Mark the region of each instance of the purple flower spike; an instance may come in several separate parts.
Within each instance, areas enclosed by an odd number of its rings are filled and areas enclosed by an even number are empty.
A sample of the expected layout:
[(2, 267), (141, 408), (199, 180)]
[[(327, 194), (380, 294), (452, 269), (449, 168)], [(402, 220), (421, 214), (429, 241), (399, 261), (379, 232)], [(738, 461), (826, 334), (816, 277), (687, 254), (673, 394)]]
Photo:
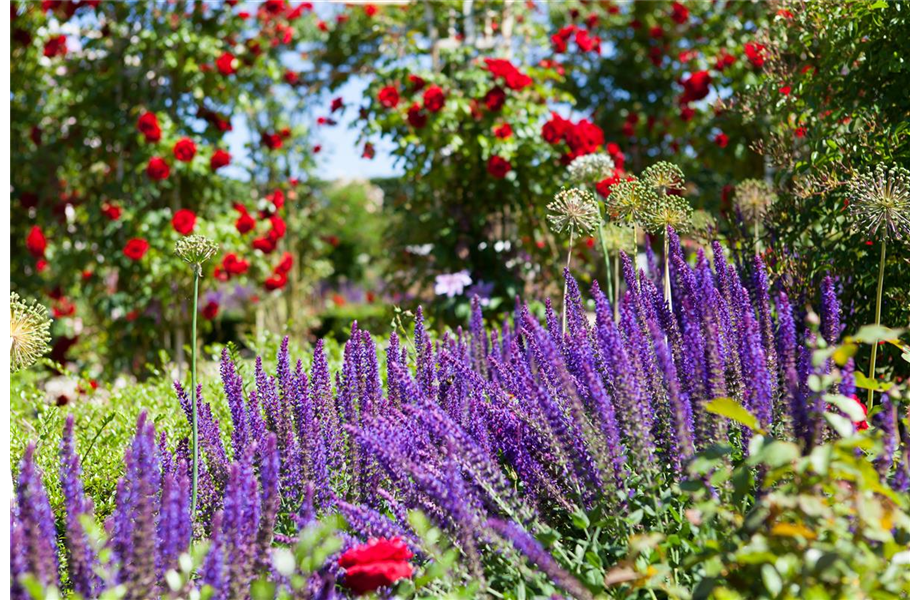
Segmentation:
[(76, 451), (74, 440), (74, 415), (67, 415), (61, 445), (61, 461), (60, 478), (65, 507), (65, 532), (64, 537), (67, 554), (68, 575), (75, 591), (86, 598), (95, 597), (100, 581), (94, 570), (97, 560), (96, 554), (91, 546), (80, 518), (93, 515), (93, 503), (85, 493), (81, 477), (80, 461)]
[(834, 345), (838, 343), (840, 336), (841, 329), (840, 320), (840, 310), (839, 305), (834, 287), (833, 279), (828, 275), (822, 280), (821, 287), (821, 293), (822, 299), (821, 306), (822, 310), (820, 327), (822, 336), (829, 345)]
[(59, 586), (55, 521), (41, 475), (34, 463), (35, 445), (29, 444), (21, 461), (16, 496), (13, 542), (11, 553), (19, 557), (28, 572), (44, 587)]

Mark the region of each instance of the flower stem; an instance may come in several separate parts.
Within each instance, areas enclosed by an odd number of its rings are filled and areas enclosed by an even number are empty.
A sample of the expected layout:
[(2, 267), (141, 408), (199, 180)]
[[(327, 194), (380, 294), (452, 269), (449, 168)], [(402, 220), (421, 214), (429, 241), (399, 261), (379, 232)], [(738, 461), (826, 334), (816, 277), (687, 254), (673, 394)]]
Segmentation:
[[(877, 286), (875, 318), (875, 325), (880, 325), (882, 295), (886, 254), (886, 241), (882, 239), (881, 246), (881, 253), (879, 265), (879, 272)], [(873, 345), (871, 353), (869, 378), (875, 380), (876, 361), (879, 342), (877, 340)], [(869, 389), (867, 406), (870, 410), (873, 405), (874, 391)]]
[(620, 265), (620, 257), (618, 253), (614, 259), (614, 297), (612, 310), (614, 314), (614, 321), (619, 323), (619, 312), (618, 308), (620, 291), (620, 283), (619, 279)]
[(639, 253), (638, 246), (638, 234), (639, 228), (638, 224), (634, 224), (634, 265), (633, 265), (636, 278), (637, 286), (640, 284), (641, 280), (639, 273), (638, 254)]
[(191, 501), (191, 514), (194, 521), (197, 502), (199, 463), (198, 407), (196, 372), (197, 338), (197, 327), (199, 276), (197, 268), (194, 275), (194, 288), (192, 322), (191, 353), (191, 390), (192, 420), (192, 478)]
[[(562, 311), (562, 334), (565, 335), (566, 331), (566, 314), (567, 286), (564, 280), (563, 284), (564, 288)], [(574, 228), (570, 228), (569, 246), (567, 255), (566, 270), (568, 271), (570, 267), (574, 238)]]
[(602, 203), (598, 204), (599, 219), (598, 230), (604, 257), (607, 279), (607, 291), (608, 299), (614, 298), (613, 293), (613, 278), (611, 274), (611, 267), (609, 254), (605, 239), (604, 228), (605, 221), (603, 212), (601, 208)]

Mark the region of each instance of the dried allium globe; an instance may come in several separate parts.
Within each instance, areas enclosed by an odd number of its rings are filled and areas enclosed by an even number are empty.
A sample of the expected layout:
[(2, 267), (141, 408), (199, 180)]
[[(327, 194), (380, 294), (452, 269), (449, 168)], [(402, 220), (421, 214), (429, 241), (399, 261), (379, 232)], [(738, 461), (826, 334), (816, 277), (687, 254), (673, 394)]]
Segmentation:
[(748, 179), (741, 182), (737, 187), (735, 194), (735, 203), (743, 218), (750, 222), (761, 222), (767, 214), (776, 199), (776, 195), (769, 183), (763, 180), (753, 179)]
[(217, 244), (204, 236), (196, 235), (191, 235), (179, 239), (176, 244), (175, 251), (178, 256), (195, 268), (198, 275), (201, 276), (202, 272), (201, 265), (206, 262), (216, 254), (218, 250)]
[(568, 230), (586, 233), (593, 231), (598, 225), (598, 213), (595, 201), (591, 194), (579, 189), (562, 189), (548, 206), (549, 214), (548, 219), (554, 231), (558, 233)]
[(873, 172), (858, 174), (847, 186), (851, 212), (861, 228), (872, 238), (882, 241), (910, 236), (909, 171), (900, 167), (887, 167), (879, 164)]
[(656, 195), (644, 182), (636, 180), (630, 180), (618, 184), (612, 187), (606, 203), (608, 213), (615, 222), (621, 225), (644, 225), (647, 221), (653, 210), (657, 200)]
[(594, 184), (608, 177), (614, 170), (615, 166), (612, 160), (606, 154), (593, 154), (589, 155), (581, 156), (572, 161), (567, 168), (567, 175), (570, 181), (578, 185), (585, 184)]
[(668, 191), (674, 191), (683, 190), (685, 181), (683, 172), (678, 166), (672, 163), (662, 161), (649, 166), (642, 173), (641, 177), (648, 187), (658, 191), (663, 194)]
[(47, 309), (33, 300), (24, 300), (14, 292), (10, 292), (10, 371), (15, 372), (27, 368), (33, 364), (44, 354), (49, 350), (51, 319)]

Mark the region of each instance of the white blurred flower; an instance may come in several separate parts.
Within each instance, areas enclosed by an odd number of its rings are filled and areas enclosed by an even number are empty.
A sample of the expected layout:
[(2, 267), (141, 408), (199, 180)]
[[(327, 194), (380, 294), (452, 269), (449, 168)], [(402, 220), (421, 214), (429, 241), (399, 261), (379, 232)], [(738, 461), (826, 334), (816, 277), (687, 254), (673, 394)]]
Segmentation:
[(472, 281), (467, 269), (456, 273), (436, 275), (435, 290), (436, 295), (445, 295), (449, 297), (453, 297), (462, 294), (465, 287), (471, 285)]

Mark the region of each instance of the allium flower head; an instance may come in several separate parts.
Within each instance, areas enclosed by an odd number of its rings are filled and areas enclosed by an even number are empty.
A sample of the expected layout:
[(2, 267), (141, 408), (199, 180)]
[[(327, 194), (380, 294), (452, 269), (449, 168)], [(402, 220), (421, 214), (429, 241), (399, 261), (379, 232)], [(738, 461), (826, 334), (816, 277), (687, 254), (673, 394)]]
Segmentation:
[(651, 213), (656, 202), (656, 194), (643, 182), (636, 179), (619, 183), (611, 188), (611, 192), (607, 199), (607, 210), (613, 220), (621, 225), (644, 224)]
[(186, 262), (193, 266), (199, 276), (202, 276), (202, 264), (209, 260), (218, 252), (218, 245), (204, 236), (196, 235), (189, 235), (177, 241), (175, 249), (176, 254)]
[(684, 190), (684, 175), (681, 169), (672, 163), (662, 161), (654, 164), (646, 168), (642, 173), (641, 177), (647, 186), (662, 193), (669, 191)]
[(747, 179), (738, 184), (735, 193), (735, 203), (743, 218), (747, 221), (762, 221), (776, 200), (776, 195), (769, 183), (759, 179)]
[(548, 219), (554, 231), (560, 233), (566, 230), (578, 231), (584, 233), (593, 231), (598, 226), (598, 215), (596, 203), (592, 195), (580, 189), (564, 189), (556, 194), (552, 202), (548, 206), (549, 214)]
[(859, 223), (860, 228), (866, 231), (868, 235), (881, 241), (909, 236), (910, 207), (909, 202), (909, 172), (901, 167), (887, 167), (879, 164), (874, 172), (858, 174), (848, 185), (848, 194), (850, 202), (850, 210)]
[(591, 154), (578, 157), (571, 162), (567, 168), (567, 175), (570, 181), (576, 185), (587, 184), (594, 184), (606, 178), (614, 171), (615, 165), (608, 155), (604, 154)]
[(27, 368), (36, 362), (38, 358), (49, 350), (50, 332), (51, 319), (47, 309), (33, 300), (25, 300), (19, 297), (15, 292), (10, 292), (10, 368), (12, 373)]
[(690, 225), (692, 212), (689, 202), (681, 196), (669, 195), (663, 195), (657, 202), (647, 220), (648, 229), (665, 233), (669, 225), (677, 232), (686, 231)]

